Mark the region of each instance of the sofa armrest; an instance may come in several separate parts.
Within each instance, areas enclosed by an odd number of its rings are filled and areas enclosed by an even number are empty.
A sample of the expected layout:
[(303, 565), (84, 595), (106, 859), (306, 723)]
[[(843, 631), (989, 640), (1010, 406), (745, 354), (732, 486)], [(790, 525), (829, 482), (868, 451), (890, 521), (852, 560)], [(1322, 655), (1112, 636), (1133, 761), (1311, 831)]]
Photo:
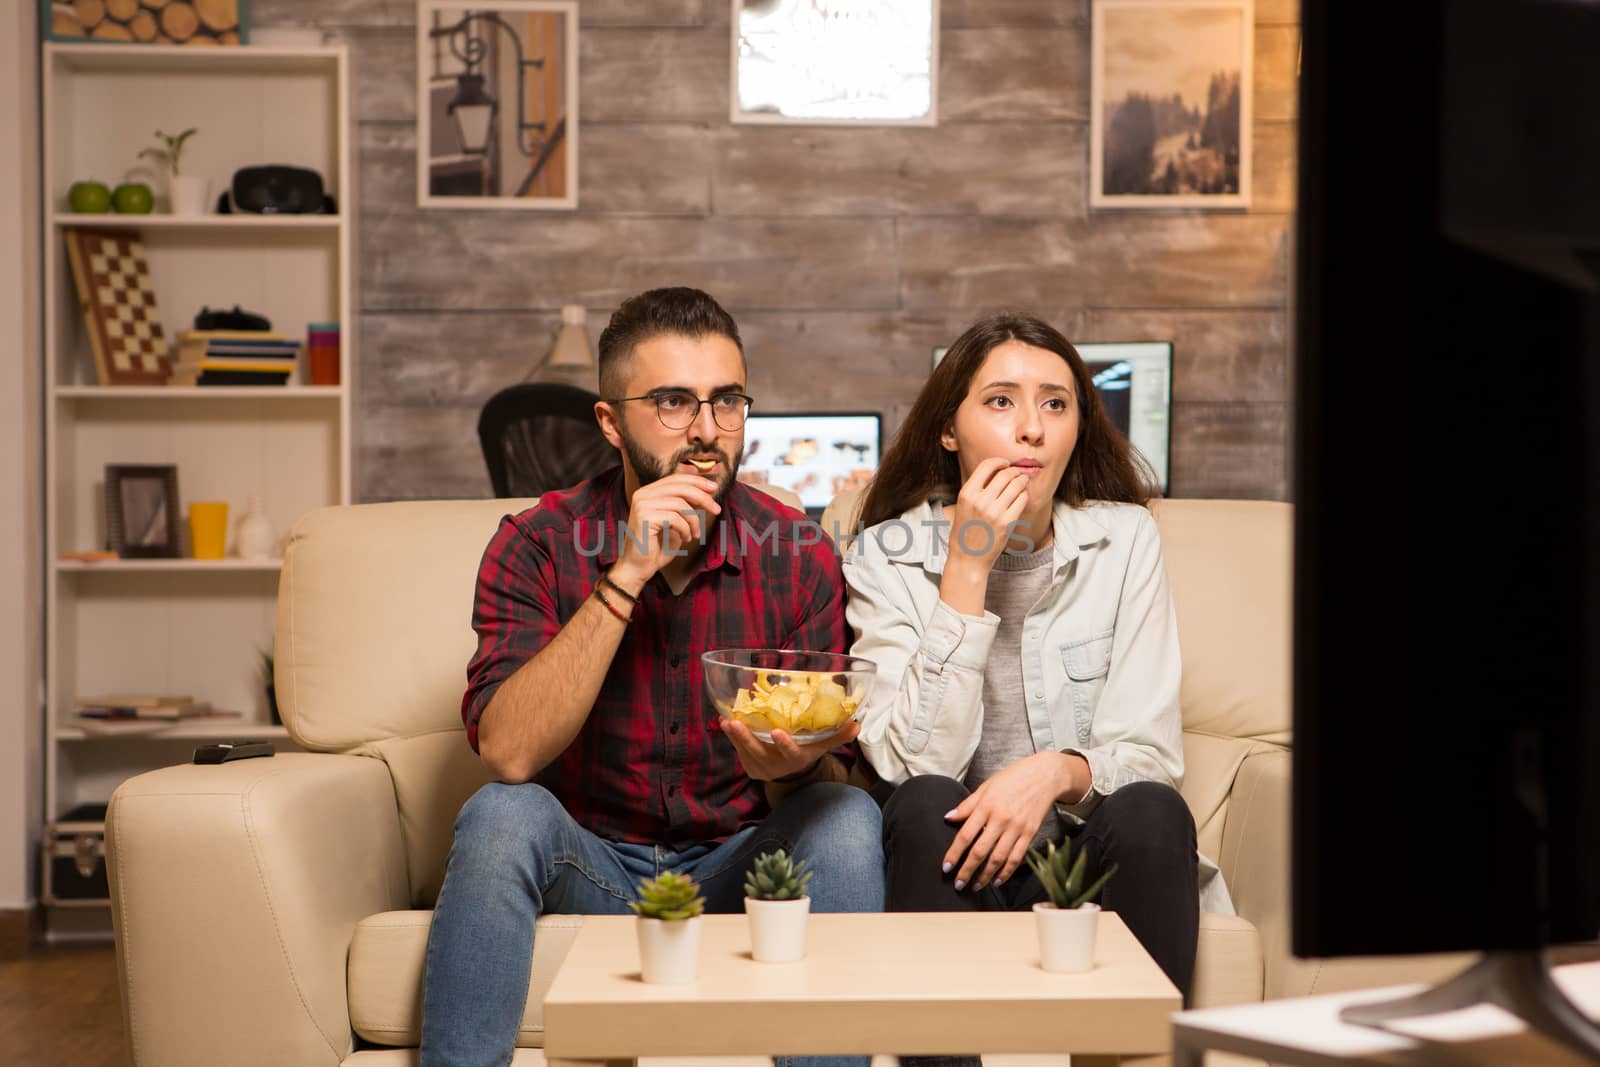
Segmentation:
[(135, 1067), (215, 1067), (229, 1063), (338, 1064), (353, 1048), (346, 990), (346, 956), (356, 922), (372, 913), (406, 907), (409, 890), (392, 779), (383, 761), (359, 756), (291, 753), (212, 766), (176, 766), (136, 776), (115, 790), (107, 815), (108, 870), (127, 1031)]
[(1230, 797), (1220, 864), (1239, 915), (1253, 923), (1259, 932), (1265, 968), (1265, 999), (1330, 993), (1421, 981), (1434, 982), (1462, 969), (1472, 961), (1470, 953), (1331, 959), (1297, 958), (1290, 951), (1290, 811), (1291, 753), (1287, 749), (1252, 754), (1240, 765)]
[(1289, 956), (1289, 905), (1290, 821), (1289, 794), (1291, 754), (1287, 749), (1253, 753), (1245, 758), (1236, 773), (1227, 808), (1219, 865), (1239, 916), (1251, 922), (1259, 933), (1265, 969), (1265, 998), (1283, 996), (1284, 969)]

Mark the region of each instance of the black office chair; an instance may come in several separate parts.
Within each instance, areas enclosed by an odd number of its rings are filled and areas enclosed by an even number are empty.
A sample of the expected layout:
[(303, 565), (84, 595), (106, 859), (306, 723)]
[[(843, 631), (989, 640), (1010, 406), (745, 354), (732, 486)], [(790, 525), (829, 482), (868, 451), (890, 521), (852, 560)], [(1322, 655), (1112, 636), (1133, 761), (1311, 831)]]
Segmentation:
[(574, 485), (619, 463), (618, 454), (600, 431), (592, 408), (599, 395), (577, 387), (558, 383), (521, 383), (499, 391), (485, 404), (478, 422), (478, 435), (496, 497), (532, 497)]

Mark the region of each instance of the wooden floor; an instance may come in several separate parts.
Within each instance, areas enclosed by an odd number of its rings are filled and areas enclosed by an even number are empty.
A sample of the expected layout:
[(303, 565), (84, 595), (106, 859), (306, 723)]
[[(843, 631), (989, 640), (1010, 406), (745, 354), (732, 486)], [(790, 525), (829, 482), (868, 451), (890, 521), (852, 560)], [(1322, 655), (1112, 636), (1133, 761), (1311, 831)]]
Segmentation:
[(109, 945), (40, 948), (18, 961), (0, 962), (0, 1064), (49, 1067), (126, 1067), (127, 1059), (113, 948)]

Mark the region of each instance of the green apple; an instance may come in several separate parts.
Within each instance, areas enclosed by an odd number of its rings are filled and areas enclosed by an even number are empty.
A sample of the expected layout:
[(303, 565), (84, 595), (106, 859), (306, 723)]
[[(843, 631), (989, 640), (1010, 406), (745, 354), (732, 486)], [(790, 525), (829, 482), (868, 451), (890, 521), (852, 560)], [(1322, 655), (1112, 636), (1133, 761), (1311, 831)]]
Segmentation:
[(103, 183), (96, 181), (78, 181), (70, 187), (68, 197), (70, 206), (73, 212), (87, 214), (108, 212), (111, 208), (112, 196), (110, 189)]
[(153, 194), (149, 186), (143, 183), (135, 182), (119, 184), (112, 194), (112, 203), (117, 213), (134, 214), (146, 214), (152, 212), (154, 201)]

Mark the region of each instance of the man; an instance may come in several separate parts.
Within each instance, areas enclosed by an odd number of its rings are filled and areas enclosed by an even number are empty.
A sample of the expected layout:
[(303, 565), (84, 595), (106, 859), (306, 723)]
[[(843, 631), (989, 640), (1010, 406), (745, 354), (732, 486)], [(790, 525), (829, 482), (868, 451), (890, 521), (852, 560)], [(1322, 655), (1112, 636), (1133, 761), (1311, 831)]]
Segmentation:
[[(742, 345), (734, 320), (706, 293), (679, 287), (646, 292), (623, 303), (600, 338), (600, 428), (621, 454), (621, 466), (503, 520), (480, 565), (474, 619), (480, 645), (470, 664), (462, 711), (469, 740), (496, 779), (473, 796), (460, 813), (428, 944), (421, 1067), (503, 1067), (511, 1056), (527, 993), (536, 917), (545, 913), (625, 913), (640, 880), (670, 869), (696, 877), (712, 912), (739, 911), (744, 873), (760, 852), (784, 847), (813, 865), (813, 908), (819, 911), (878, 911), (883, 901), (881, 822), (868, 794), (845, 784), (846, 763), (828, 750), (855, 739), (855, 723), (829, 740), (802, 745), (778, 731), (769, 745), (736, 722), (718, 730), (714, 711), (702, 707), (700, 652), (718, 647), (842, 651), (847, 647), (841, 567), (831, 547), (801, 533), (803, 515), (735, 481), (749, 402)], [(866, 1064), (865, 1058), (812, 1061)]]

